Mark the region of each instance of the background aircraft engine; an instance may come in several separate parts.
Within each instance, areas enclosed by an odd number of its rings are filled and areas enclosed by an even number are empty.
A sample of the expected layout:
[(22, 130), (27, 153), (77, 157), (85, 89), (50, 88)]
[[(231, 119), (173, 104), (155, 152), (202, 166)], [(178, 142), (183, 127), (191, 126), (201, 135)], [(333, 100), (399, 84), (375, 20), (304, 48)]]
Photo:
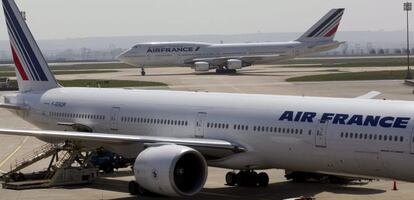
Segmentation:
[(227, 60), (227, 68), (230, 69), (241, 69), (243, 66), (243, 61), (236, 59), (231, 59)]
[(196, 62), (195, 65), (195, 71), (208, 71), (209, 69), (210, 64), (207, 62)]
[(168, 196), (191, 196), (199, 192), (203, 187), (206, 181), (208, 172), (206, 161), (202, 155), (197, 151), (188, 147), (170, 144), (162, 145), (163, 146), (150, 147), (141, 152), (136, 159), (134, 166), (134, 174), (137, 182), (140, 186), (149, 191), (155, 193)]

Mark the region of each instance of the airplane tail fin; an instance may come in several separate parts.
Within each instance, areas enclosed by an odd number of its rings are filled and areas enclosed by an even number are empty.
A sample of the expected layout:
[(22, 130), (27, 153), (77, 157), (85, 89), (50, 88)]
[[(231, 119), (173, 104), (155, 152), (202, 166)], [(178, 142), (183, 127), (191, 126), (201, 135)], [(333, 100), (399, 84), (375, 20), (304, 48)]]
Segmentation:
[(34, 91), (44, 91), (53, 88), (60, 87), (50, 70), (46, 61), (40, 50), (23, 17), (14, 1), (15, 0), (2, 0), (3, 7), (11, 45), (12, 54), (15, 65), (16, 76), (19, 88), (19, 91), (23, 92)]
[(314, 25), (300, 37), (297, 41), (303, 41), (301, 42), (308, 41), (312, 42), (317, 41), (333, 41), (334, 38), (345, 10), (344, 8), (341, 8), (337, 9), (332, 9)]

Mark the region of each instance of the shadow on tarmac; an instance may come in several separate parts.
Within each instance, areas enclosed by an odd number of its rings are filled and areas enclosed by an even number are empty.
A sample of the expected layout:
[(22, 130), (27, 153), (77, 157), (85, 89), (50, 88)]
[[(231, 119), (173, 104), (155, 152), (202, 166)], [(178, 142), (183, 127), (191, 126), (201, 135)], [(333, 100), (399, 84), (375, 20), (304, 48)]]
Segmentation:
[[(132, 196), (124, 198), (118, 198), (112, 200), (122, 200), (145, 199), (151, 200), (158, 199), (166, 199), (170, 200), (187, 199), (201, 200), (210, 199), (220, 200), (237, 199), (262, 199), (277, 200), (301, 196), (311, 197), (323, 192), (327, 192), (335, 194), (362, 195), (369, 195), (378, 194), (386, 192), (385, 190), (367, 188), (363, 188), (359, 186), (351, 185), (346, 186), (344, 185), (313, 183), (296, 183), (288, 181), (269, 184), (268, 187), (263, 188), (241, 187), (231, 187), (223, 185), (222, 187), (214, 188), (205, 188), (198, 194), (192, 197), (184, 198), (165, 197), (161, 196), (140, 197)], [(128, 181), (102, 178), (90, 185), (73, 187), (64, 187), (68, 189), (75, 189), (88, 187), (93, 189), (110, 191), (128, 193)]]

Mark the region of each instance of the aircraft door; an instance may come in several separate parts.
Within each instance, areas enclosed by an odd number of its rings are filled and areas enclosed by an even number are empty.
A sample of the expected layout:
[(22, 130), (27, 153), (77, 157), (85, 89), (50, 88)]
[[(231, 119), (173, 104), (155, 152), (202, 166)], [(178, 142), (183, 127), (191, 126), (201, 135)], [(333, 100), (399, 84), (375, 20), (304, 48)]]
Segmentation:
[(317, 127), (315, 131), (315, 145), (316, 147), (325, 148), (326, 146), (326, 140), (327, 130), (328, 121), (324, 122), (326, 123), (321, 123), (320, 119), (317, 126)]
[(204, 129), (207, 116), (207, 113), (203, 112), (199, 112), (198, 114), (197, 112), (197, 116), (195, 124), (195, 137), (198, 138), (203, 138), (204, 136)]
[(120, 107), (112, 107), (110, 120), (111, 122), (110, 121), (111, 130), (118, 130), (118, 120), (120, 109)]

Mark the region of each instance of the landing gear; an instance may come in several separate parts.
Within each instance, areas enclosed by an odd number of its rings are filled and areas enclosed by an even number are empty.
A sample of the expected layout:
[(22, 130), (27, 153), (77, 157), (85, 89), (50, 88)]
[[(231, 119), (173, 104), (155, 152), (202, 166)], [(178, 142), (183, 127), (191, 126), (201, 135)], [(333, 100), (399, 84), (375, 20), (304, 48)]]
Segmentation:
[(258, 173), (252, 170), (243, 170), (237, 173), (233, 172), (228, 172), (226, 175), (226, 184), (230, 186), (235, 186), (235, 185), (239, 186), (258, 187), (256, 186), (262, 187), (266, 187), (269, 183), (269, 179), (268, 174), (264, 172)]
[(145, 189), (138, 184), (138, 183), (134, 181), (130, 181), (128, 186), (128, 190), (131, 195), (136, 195), (145, 196), (150, 194), (150, 192)]
[(226, 175), (225, 180), (226, 178), (226, 184), (230, 186), (235, 186), (237, 182), (237, 174), (234, 172), (228, 172)]
[(230, 69), (223, 67), (219, 67), (221, 68), (217, 68), (216, 71), (217, 74), (233, 74), (237, 72), (236, 69)]
[(143, 68), (141, 68), (141, 75), (144, 76), (146, 75), (145, 69)]
[(262, 172), (258, 174), (258, 178), (257, 179), (259, 188), (260, 187), (264, 187), (268, 186), (269, 182), (269, 176), (266, 174), (268, 173)]

